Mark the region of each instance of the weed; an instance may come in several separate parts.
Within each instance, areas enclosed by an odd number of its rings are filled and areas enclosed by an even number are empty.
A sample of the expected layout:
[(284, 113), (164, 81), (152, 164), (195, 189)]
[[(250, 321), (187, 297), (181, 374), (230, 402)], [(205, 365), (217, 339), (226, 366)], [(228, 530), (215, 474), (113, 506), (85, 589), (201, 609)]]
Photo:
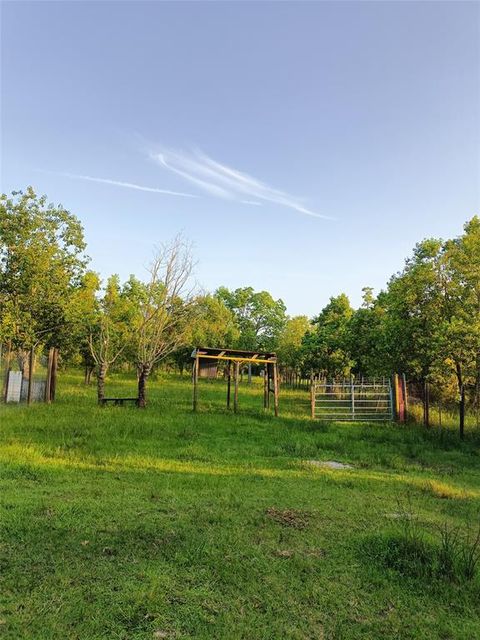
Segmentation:
[(475, 534), (470, 534), (469, 530), (467, 537), (460, 549), (460, 568), (461, 574), (465, 580), (473, 580), (476, 574), (477, 567), (480, 559), (480, 523)]

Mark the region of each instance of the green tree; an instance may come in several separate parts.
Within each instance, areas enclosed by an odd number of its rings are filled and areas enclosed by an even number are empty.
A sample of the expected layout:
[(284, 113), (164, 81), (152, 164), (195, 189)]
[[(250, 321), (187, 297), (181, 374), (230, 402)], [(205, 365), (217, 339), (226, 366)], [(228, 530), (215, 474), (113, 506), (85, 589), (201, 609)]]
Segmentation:
[(210, 294), (201, 294), (194, 299), (192, 305), (192, 314), (193, 320), (187, 328), (185, 339), (188, 343), (174, 353), (173, 359), (182, 373), (184, 368), (191, 363), (191, 354), (195, 346), (233, 348), (238, 341), (240, 334), (235, 317), (230, 309), (229, 310), (221, 299)]
[(331, 298), (329, 302), (313, 321), (314, 328), (304, 336), (302, 350), (303, 368), (305, 372), (315, 372), (330, 378), (349, 375), (353, 363), (348, 351), (347, 338), (348, 325), (353, 313), (348, 297), (344, 293)]
[(280, 364), (291, 369), (299, 369), (301, 364), (302, 346), (302, 341), (305, 335), (311, 328), (311, 323), (307, 316), (295, 316), (287, 319), (278, 339), (277, 354)]
[(240, 331), (240, 335), (236, 346), (240, 349), (272, 351), (277, 347), (279, 337), (286, 321), (286, 307), (281, 299), (276, 300), (266, 291), (257, 292), (251, 287), (245, 287), (231, 291), (225, 287), (220, 287), (215, 294), (233, 313)]
[(97, 385), (97, 393), (99, 404), (105, 396), (105, 382), (107, 373), (110, 367), (116, 363), (131, 345), (136, 327), (135, 322), (138, 317), (138, 308), (128, 294), (129, 290), (121, 287), (118, 275), (113, 275), (108, 280), (102, 297), (97, 301), (96, 308), (92, 313), (89, 319), (89, 325), (88, 342), (91, 356), (96, 365)]
[(463, 236), (445, 243), (443, 256), (445, 288), (444, 351), (447, 362), (451, 364), (457, 381), (460, 404), (460, 436), (464, 436), (465, 403), (466, 387), (474, 387), (478, 412), (480, 384), (480, 219), (476, 216), (465, 224)]
[[(66, 313), (66, 323), (58, 331), (55, 338), (62, 346), (62, 363), (77, 363), (80, 356), (85, 372), (85, 383), (89, 385), (91, 377), (96, 365), (92, 355), (89, 343), (90, 328), (95, 324), (99, 308), (97, 297), (101, 282), (98, 274), (88, 270), (82, 277), (79, 286), (74, 291)], [(46, 346), (56, 346), (51, 344)]]
[(47, 204), (46, 196), (38, 197), (30, 186), (26, 191), (13, 192), (11, 198), (4, 194), (0, 196), (0, 339), (7, 341), (15, 348), (25, 349), (40, 342), (58, 343), (65, 333), (60, 330), (68, 320), (69, 309), (77, 289), (81, 284), (87, 260), (84, 254), (85, 245), (82, 228), (79, 220), (61, 205)]
[(385, 340), (385, 310), (383, 304), (383, 293), (376, 300), (373, 294), (373, 289), (366, 286), (363, 290), (363, 302), (360, 308), (353, 313), (348, 323), (345, 340), (345, 344), (354, 363), (353, 372), (358, 375), (366, 377), (374, 377), (380, 375), (387, 375), (391, 373), (386, 355), (387, 350)]

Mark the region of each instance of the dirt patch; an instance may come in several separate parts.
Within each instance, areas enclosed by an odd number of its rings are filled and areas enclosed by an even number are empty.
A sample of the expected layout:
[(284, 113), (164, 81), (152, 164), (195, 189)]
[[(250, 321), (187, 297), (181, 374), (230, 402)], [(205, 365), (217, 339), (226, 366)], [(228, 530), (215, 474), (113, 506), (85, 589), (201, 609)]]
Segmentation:
[(308, 460), (307, 463), (313, 466), (322, 468), (337, 469), (353, 469), (354, 467), (349, 464), (336, 461), (326, 461)]
[(305, 512), (293, 509), (280, 510), (274, 507), (270, 507), (266, 511), (267, 516), (279, 524), (298, 529), (303, 529), (308, 527), (310, 515)]

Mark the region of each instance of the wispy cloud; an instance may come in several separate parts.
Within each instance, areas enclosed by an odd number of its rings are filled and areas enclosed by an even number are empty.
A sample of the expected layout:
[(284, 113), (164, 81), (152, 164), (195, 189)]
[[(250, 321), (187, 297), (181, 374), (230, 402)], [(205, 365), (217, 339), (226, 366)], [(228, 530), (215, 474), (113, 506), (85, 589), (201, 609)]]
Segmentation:
[(70, 178), (94, 182), (122, 187), (142, 191), (174, 196), (193, 198), (198, 198), (198, 195), (153, 187), (144, 186), (128, 182), (120, 181), (111, 179), (94, 177), (86, 175), (73, 174), (62, 172), (55, 172), (55, 175), (61, 175)]
[(254, 206), (262, 206), (261, 202), (256, 201), (252, 200), (241, 200), (241, 203)]
[(272, 187), (253, 177), (214, 160), (198, 149), (190, 153), (167, 149), (162, 149), (150, 153), (151, 157), (161, 166), (180, 176), (205, 192), (212, 196), (226, 199), (237, 200), (246, 204), (259, 205), (266, 202), (283, 206), (303, 214), (319, 218), (332, 219), (328, 216), (321, 214), (305, 206), (299, 198), (293, 196), (286, 192)]

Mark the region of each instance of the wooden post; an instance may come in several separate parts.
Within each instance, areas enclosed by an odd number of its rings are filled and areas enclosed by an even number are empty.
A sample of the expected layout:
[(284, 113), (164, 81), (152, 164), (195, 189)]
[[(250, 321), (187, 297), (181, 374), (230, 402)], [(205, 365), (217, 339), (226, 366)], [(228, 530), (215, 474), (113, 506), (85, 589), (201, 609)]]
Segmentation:
[(355, 391), (354, 380), (352, 376), (350, 385), (351, 391), (351, 405), (352, 419), (355, 420)]
[(231, 396), (231, 362), (229, 359), (227, 367), (227, 408), (230, 408)]
[(391, 377), (390, 399), (393, 418), (395, 421), (399, 421), (399, 381), (397, 373), (393, 373)]
[(462, 439), (464, 438), (465, 416), (465, 386), (462, 382), (460, 396), (459, 428), (460, 438)]
[(237, 361), (235, 362), (234, 371), (234, 412), (237, 413), (238, 409), (238, 396), (239, 374), (239, 362)]
[(29, 355), (29, 377), (28, 381), (27, 400), (27, 404), (31, 404), (32, 399), (33, 385), (33, 380), (34, 360), (35, 354), (34, 347), (31, 347)]
[(427, 381), (425, 381), (424, 384), (424, 426), (428, 428), (429, 426), (430, 428), (430, 410), (429, 412), (430, 406), (429, 389), (429, 385)]
[(199, 358), (196, 354), (193, 370), (193, 411), (196, 412), (198, 405), (198, 378), (199, 362)]
[(50, 404), (51, 400), (51, 386), (52, 372), (54, 353), (54, 349), (52, 346), (49, 350), (48, 356), (47, 375), (45, 393), (45, 402)]
[(6, 402), (8, 387), (8, 378), (9, 374), (12, 355), (11, 342), (9, 342), (7, 346), (7, 350), (5, 360), (5, 365), (4, 376), (2, 382), (2, 395), (5, 402)]
[(405, 374), (402, 374), (403, 396), (404, 394), (404, 417), (405, 423), (408, 419), (408, 395), (406, 378)]
[(315, 384), (313, 374), (311, 374), (311, 383), (310, 392), (311, 412), (311, 418), (314, 419), (315, 417)]
[(267, 410), (270, 406), (270, 393), (271, 391), (270, 386), (270, 382), (271, 376), (270, 371), (271, 367), (268, 363), (266, 365), (267, 381), (266, 404), (266, 405)]
[(278, 397), (279, 393), (278, 378), (278, 366), (276, 362), (273, 365), (273, 371), (274, 393), (274, 412), (276, 417), (278, 417)]
[(54, 348), (53, 352), (52, 365), (50, 384), (50, 400), (52, 403), (55, 399), (56, 389), (57, 378), (58, 356), (59, 351), (58, 348)]
[(269, 385), (269, 383), (268, 362), (265, 366), (264, 373), (264, 409), (267, 409), (268, 405)]
[(398, 412), (397, 408), (398, 402), (397, 397), (398, 399), (398, 376), (395, 374), (393, 378), (394, 385), (392, 385), (392, 380), (389, 381), (389, 387), (390, 409), (391, 421), (398, 420)]

